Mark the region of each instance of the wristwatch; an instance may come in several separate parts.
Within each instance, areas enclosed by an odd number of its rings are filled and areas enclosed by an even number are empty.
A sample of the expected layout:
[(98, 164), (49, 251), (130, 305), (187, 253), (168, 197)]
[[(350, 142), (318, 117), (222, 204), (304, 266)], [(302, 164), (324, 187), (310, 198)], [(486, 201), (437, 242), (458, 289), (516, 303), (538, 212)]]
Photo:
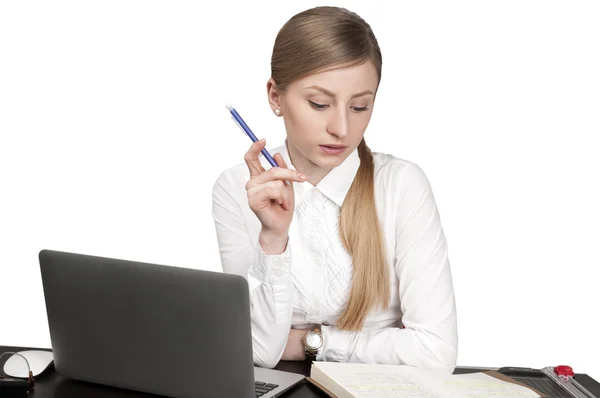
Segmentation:
[(310, 331), (304, 336), (303, 340), (306, 357), (311, 360), (315, 360), (318, 352), (321, 347), (322, 347), (323, 343), (323, 336), (320, 327), (316, 327)]

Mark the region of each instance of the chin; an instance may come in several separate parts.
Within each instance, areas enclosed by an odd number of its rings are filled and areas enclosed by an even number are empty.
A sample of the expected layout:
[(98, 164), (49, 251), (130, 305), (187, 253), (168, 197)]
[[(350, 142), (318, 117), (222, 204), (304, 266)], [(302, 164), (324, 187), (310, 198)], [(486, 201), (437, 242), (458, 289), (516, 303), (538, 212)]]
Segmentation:
[(324, 155), (318, 152), (315, 157), (312, 159), (314, 163), (323, 168), (331, 168), (336, 167), (343, 163), (343, 162), (348, 156), (348, 154), (344, 153), (340, 155), (333, 156), (329, 155)]

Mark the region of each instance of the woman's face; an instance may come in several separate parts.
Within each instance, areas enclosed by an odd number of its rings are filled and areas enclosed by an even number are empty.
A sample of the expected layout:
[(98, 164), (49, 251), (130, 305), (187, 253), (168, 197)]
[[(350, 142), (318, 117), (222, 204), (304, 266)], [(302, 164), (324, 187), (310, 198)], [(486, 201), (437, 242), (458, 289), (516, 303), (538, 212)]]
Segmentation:
[(287, 132), (287, 142), (290, 155), (295, 167), (303, 172), (310, 173), (319, 169), (329, 170), (341, 164), (358, 145), (362, 139), (371, 117), (378, 83), (377, 71), (371, 61), (359, 65), (328, 70), (294, 81), (282, 94), (278, 94), (271, 79), (268, 85), (269, 100), (273, 110), (280, 109)]

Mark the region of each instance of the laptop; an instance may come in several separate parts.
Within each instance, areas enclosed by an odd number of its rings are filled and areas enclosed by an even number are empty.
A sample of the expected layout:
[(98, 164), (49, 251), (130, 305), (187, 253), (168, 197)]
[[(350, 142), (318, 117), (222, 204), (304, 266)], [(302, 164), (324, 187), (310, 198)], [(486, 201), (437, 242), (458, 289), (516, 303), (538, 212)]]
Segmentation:
[(246, 279), (238, 275), (50, 250), (43, 250), (38, 254), (55, 368), (57, 372), (66, 378), (170, 397), (217, 397), (266, 398), (277, 397), (304, 379), (304, 375), (254, 366), (253, 359), (249, 291)]

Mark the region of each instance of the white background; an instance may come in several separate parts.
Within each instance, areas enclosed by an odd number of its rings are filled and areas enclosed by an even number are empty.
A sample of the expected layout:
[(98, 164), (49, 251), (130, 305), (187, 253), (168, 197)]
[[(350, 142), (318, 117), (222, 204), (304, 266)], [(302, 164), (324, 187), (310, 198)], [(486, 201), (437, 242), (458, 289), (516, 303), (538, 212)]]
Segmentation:
[[(295, 13), (321, 3), (311, 1), (215, 2), (208, 6), (195, 2), (115, 1), (89, 2), (2, 2), (0, 4), (0, 304), (0, 345), (50, 346), (37, 254), (45, 248), (210, 270), (221, 271), (211, 212), (211, 188), (220, 171), (241, 162), (250, 142), (232, 121), (223, 104), (232, 102), (251, 127), (271, 148), (281, 144), (285, 134), (282, 121), (268, 108), (266, 92), (272, 46), (278, 29)], [(599, 311), (600, 135), (600, 3), (593, 1), (474, 1), (385, 3), (371, 0), (329, 2), (355, 10), (373, 26), (384, 55), (383, 78), (366, 139), (372, 150), (386, 152), (419, 163), (431, 181), (448, 239), (459, 315), (459, 365), (539, 367), (564, 364), (600, 380)]]

